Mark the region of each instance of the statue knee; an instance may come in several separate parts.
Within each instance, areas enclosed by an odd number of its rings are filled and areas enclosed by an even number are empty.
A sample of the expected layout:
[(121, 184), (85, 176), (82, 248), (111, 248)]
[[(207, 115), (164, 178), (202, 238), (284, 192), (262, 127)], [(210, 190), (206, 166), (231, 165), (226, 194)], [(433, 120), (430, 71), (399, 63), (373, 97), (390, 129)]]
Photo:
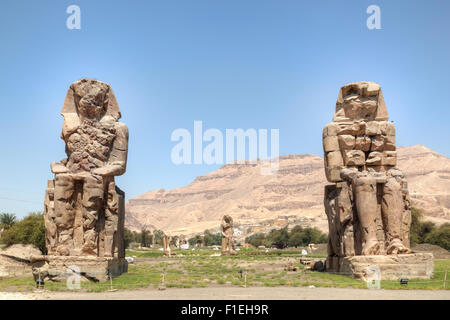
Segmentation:
[(73, 194), (74, 190), (74, 181), (72, 177), (68, 174), (56, 174), (55, 181), (54, 199), (57, 201), (60, 200), (66, 200), (71, 198)]

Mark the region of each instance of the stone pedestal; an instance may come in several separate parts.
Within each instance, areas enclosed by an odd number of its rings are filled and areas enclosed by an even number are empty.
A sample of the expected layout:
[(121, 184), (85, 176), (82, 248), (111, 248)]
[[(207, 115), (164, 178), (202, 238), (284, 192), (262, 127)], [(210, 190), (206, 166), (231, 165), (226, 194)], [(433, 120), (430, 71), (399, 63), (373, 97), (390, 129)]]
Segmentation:
[(50, 281), (65, 282), (69, 276), (73, 276), (75, 274), (79, 274), (81, 277), (81, 281), (92, 281), (96, 282), (109, 280), (108, 279), (110, 273), (113, 278), (127, 272), (128, 268), (128, 262), (123, 258), (101, 257), (83, 256), (35, 256), (31, 258), (32, 271), (34, 278), (48, 279)]
[(326, 271), (349, 275), (355, 278), (364, 280), (368, 274), (367, 269), (371, 266), (378, 266), (381, 272), (381, 280), (398, 280), (403, 278), (414, 279), (429, 279), (433, 277), (434, 264), (432, 253), (410, 253), (412, 254), (390, 255), (372, 255), (360, 256), (338, 257), (328, 257), (326, 263)]

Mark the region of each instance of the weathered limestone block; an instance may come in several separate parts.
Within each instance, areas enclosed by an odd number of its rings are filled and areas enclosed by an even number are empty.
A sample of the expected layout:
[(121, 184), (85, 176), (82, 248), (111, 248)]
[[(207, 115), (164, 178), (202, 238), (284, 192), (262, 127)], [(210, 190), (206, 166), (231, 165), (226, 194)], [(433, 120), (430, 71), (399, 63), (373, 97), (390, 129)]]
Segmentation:
[(374, 266), (380, 268), (380, 280), (398, 280), (403, 278), (414, 279), (429, 279), (433, 277), (434, 271), (434, 262), (432, 253), (411, 253), (413, 254), (391, 255), (374, 255), (358, 256), (336, 257), (328, 257), (326, 264), (326, 271), (349, 275), (362, 280), (366, 280), (368, 268)]
[(340, 128), (339, 124), (335, 123), (330, 123), (324, 127), (323, 133), (323, 137), (330, 136), (337, 136), (338, 132), (339, 132)]
[(359, 150), (347, 150), (345, 151), (344, 152), (344, 165), (347, 166), (363, 166), (365, 163), (365, 155), (363, 151)]
[(366, 123), (364, 122), (346, 122), (344, 123), (340, 123), (339, 125), (339, 129), (337, 133), (339, 135), (363, 135), (366, 129)]
[[(371, 259), (383, 265), (382, 272), (387, 279), (392, 268), (395, 277), (399, 277), (399, 271), (403, 269), (412, 277), (419, 276), (430, 277), (430, 256), (417, 256), (411, 253), (409, 241), (409, 232), (411, 221), (410, 202), (406, 179), (402, 172), (395, 167), (397, 158), (395, 142), (395, 129), (393, 123), (388, 121), (388, 116), (384, 100), (379, 85), (371, 82), (358, 82), (342, 86), (338, 96), (333, 123), (327, 125), (327, 135), (330, 128), (337, 129), (339, 148), (325, 154), (325, 171), (327, 180), (336, 184), (325, 186), (324, 204), (329, 224), (329, 233), (327, 270), (348, 271), (356, 276), (360, 271), (365, 257), (376, 257)], [(335, 139), (332, 149), (336, 148)]]
[(323, 139), (323, 144), (324, 152), (338, 151), (340, 150), (339, 146), (338, 137), (336, 136), (328, 136)]
[(384, 136), (385, 141), (384, 146), (384, 150), (387, 151), (394, 151), (396, 150), (395, 137), (396, 136)]
[(331, 182), (338, 182), (342, 181), (342, 179), (340, 175), (340, 173), (343, 168), (343, 166), (326, 166), (325, 169), (327, 180)]
[(333, 167), (340, 166), (344, 165), (344, 163), (341, 152), (339, 151), (333, 151), (326, 154), (327, 167)]
[(32, 272), (35, 279), (47, 279), (51, 281), (66, 282), (67, 278), (76, 274), (80, 276), (80, 281), (91, 281), (95, 282), (108, 280), (111, 277), (115, 277), (128, 271), (128, 266), (127, 261), (123, 258), (84, 256), (34, 256), (31, 258)]
[(382, 164), (388, 166), (395, 166), (397, 163), (397, 152), (395, 151), (384, 151), (383, 154), (382, 160)]
[(351, 135), (339, 135), (338, 138), (339, 143), (338, 146), (339, 148), (336, 150), (352, 150), (355, 146), (355, 136)]
[(377, 136), (373, 136), (371, 140), (372, 140), (371, 147), (371, 151), (382, 151), (384, 150), (384, 146), (385, 140), (384, 136), (380, 135), (375, 135)]
[(49, 256), (84, 257), (107, 257), (119, 260), (124, 258), (125, 250), (123, 240), (125, 212), (124, 203), (125, 193), (115, 185), (114, 177), (124, 174), (126, 169), (128, 146), (128, 130), (125, 124), (118, 122), (121, 116), (117, 102), (111, 87), (103, 82), (91, 79), (83, 79), (73, 83), (69, 89), (61, 113), (64, 119), (61, 137), (65, 141), (67, 158), (50, 164), (56, 179), (48, 181), (44, 204), (44, 219), (46, 230), (46, 244)]
[(395, 136), (395, 127), (393, 123), (391, 122), (383, 122), (386, 124), (386, 128), (384, 132), (384, 127), (382, 127), (382, 134), (384, 135), (391, 136)]
[(370, 152), (366, 161), (366, 164), (372, 166), (378, 166), (382, 165), (383, 155), (381, 152), (373, 151), (374, 152)]
[(375, 121), (371, 121), (367, 123), (366, 128), (366, 135), (369, 136), (373, 136), (380, 135), (381, 133), (380, 125), (379, 122)]
[(357, 136), (355, 142), (355, 149), (357, 150), (361, 150), (365, 152), (370, 150), (371, 145), (371, 141), (370, 137), (366, 136)]

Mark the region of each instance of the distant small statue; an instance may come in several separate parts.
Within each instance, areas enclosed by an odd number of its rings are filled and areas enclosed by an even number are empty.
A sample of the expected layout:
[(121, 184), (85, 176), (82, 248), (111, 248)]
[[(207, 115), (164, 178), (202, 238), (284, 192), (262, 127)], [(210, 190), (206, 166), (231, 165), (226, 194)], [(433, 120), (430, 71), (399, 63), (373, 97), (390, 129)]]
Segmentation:
[(170, 256), (171, 254), (170, 241), (170, 237), (164, 234), (163, 239), (163, 255), (166, 256)]
[(229, 215), (224, 215), (221, 223), (222, 245), (221, 254), (224, 255), (235, 255), (236, 253), (233, 240), (233, 220), (231, 216)]

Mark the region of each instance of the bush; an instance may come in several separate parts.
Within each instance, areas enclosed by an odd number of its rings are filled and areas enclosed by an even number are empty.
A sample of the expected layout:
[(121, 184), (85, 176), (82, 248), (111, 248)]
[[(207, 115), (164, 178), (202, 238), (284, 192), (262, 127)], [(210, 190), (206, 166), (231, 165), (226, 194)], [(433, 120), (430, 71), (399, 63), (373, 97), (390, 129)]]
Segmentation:
[(139, 239), (142, 247), (150, 247), (152, 243), (153, 235), (151, 235), (150, 231), (145, 229), (142, 229), (140, 235), (140, 239)]
[(269, 238), (272, 246), (274, 246), (279, 249), (282, 249), (288, 246), (289, 234), (286, 226), (284, 228), (277, 230), (272, 230), (269, 234)]
[(222, 241), (222, 237), (221, 233), (212, 234), (210, 231), (206, 230), (204, 232), (204, 245), (207, 246), (217, 245), (221, 245)]
[(126, 228), (124, 228), (124, 246), (125, 248), (129, 248), (130, 243), (137, 242), (136, 240), (137, 238), (137, 232), (134, 231), (134, 232)]
[(428, 221), (422, 222), (423, 215), (423, 211), (424, 210), (412, 207), (411, 209), (412, 219), (410, 233), (410, 238), (411, 246), (422, 243), (428, 243), (432, 244), (437, 245), (450, 251), (450, 224), (448, 223), (442, 225), (438, 227), (433, 223)]
[(163, 245), (163, 241), (164, 233), (162, 230), (154, 230), (153, 235), (155, 238), (155, 239), (154, 243), (162, 246)]
[(188, 239), (188, 242), (190, 246), (194, 246), (202, 242), (201, 236), (199, 235), (195, 235), (195, 236)]
[(251, 236), (246, 238), (245, 241), (245, 242), (250, 244), (255, 247), (258, 247), (262, 245), (265, 245), (265, 235), (262, 233), (256, 233)]
[(424, 242), (432, 244), (437, 245), (447, 250), (450, 250), (450, 224), (448, 223), (442, 225), (438, 228), (433, 230), (425, 237)]
[(319, 230), (315, 228), (308, 227), (303, 229), (301, 226), (295, 226), (289, 233), (286, 227), (279, 229), (273, 229), (266, 235), (258, 233), (246, 238), (246, 242), (256, 247), (263, 245), (267, 247), (275, 246), (280, 249), (284, 248), (288, 246), (305, 246), (311, 243), (327, 243), (327, 235), (323, 233)]
[(418, 208), (412, 207), (411, 210), (411, 217), (410, 240), (410, 245), (413, 246), (417, 244), (424, 243), (428, 235), (435, 230), (435, 224), (431, 222), (422, 222), (423, 216), (424, 215), (423, 210)]
[(21, 220), (15, 223), (7, 229), (5, 229), (1, 236), (1, 242), (9, 246), (15, 244), (32, 244), (42, 251), (43, 255), (47, 253), (45, 242), (45, 231), (44, 218), (42, 212), (33, 212)]

